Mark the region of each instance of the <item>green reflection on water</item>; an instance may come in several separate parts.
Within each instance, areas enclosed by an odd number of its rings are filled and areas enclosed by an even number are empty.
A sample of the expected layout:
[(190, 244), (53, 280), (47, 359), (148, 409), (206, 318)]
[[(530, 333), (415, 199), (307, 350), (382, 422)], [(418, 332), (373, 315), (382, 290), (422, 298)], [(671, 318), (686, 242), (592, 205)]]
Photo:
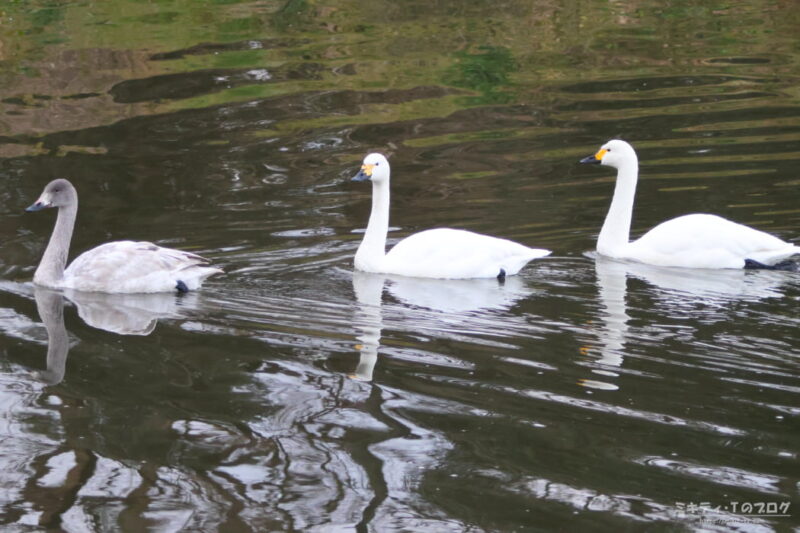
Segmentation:
[(513, 94), (501, 90), (511, 84), (510, 75), (518, 70), (519, 66), (512, 56), (510, 50), (504, 47), (480, 46), (477, 53), (471, 53), (461, 52), (456, 55), (456, 63), (445, 72), (444, 80), (445, 84), (474, 90), (480, 92), (482, 96), (465, 99), (467, 104), (474, 105), (501, 103), (508, 103), (514, 99)]
[[(278, 96), (299, 91), (370, 90), (424, 86), (445, 86), (473, 92), (455, 102), (459, 108), (516, 103), (553, 104), (555, 96), (541, 89), (588, 79), (650, 78), (669, 75), (677, 68), (696, 74), (741, 74), (772, 77), (775, 81), (760, 88), (767, 90), (799, 71), (794, 41), (787, 38), (800, 23), (800, 10), (793, 3), (777, 6), (765, 0), (730, 5), (672, 1), (648, 10), (633, 2), (584, 2), (553, 0), (535, 3), (511, 2), (500, 9), (491, 1), (443, 4), (374, 2), (366, 5), (346, 0), (323, 3), (311, 0), (278, 2), (215, 1), (138, 2), (131, 0), (81, 3), (9, 2), (1, 9), (0, 59), (5, 68), (1, 75), (11, 95), (35, 91), (52, 96), (69, 96), (67, 83), (54, 83), (73, 73), (63, 54), (76, 51), (93, 57), (90, 71), (83, 72), (81, 92), (105, 93), (119, 80), (214, 68), (278, 68), (288, 62), (314, 61), (327, 71), (316, 79), (299, 82), (289, 79), (250, 87), (214, 88), (213, 95), (178, 98), (135, 108), (104, 106), (102, 113), (86, 113), (95, 120), (115, 120), (121, 114), (146, 114)], [(202, 43), (231, 44), (228, 48), (213, 48), (166, 61), (152, 61), (151, 55), (185, 49)], [(615, 118), (613, 114), (580, 113), (563, 115), (568, 120)], [(295, 39), (284, 46), (263, 46), (264, 39)], [(403, 116), (401, 109), (391, 119), (418, 119), (418, 108)], [(787, 86), (781, 96), (797, 102), (798, 91)], [(678, 113), (695, 111), (685, 104), (668, 111)], [(35, 90), (23, 78), (42, 78)], [(675, 91), (681, 95), (692, 86), (677, 84)], [(330, 75), (345, 70), (349, 76)], [(442, 116), (438, 110), (429, 117)]]

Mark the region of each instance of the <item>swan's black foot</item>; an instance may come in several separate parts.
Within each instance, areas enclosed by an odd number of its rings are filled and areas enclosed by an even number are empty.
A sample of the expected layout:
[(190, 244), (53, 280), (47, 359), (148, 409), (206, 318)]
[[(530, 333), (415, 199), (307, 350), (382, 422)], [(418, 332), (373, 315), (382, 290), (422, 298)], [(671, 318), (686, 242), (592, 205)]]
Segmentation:
[(750, 259), (745, 259), (744, 269), (762, 269), (769, 270), (792, 271), (796, 272), (796, 271), (800, 270), (800, 265), (790, 260), (784, 260), (773, 265), (769, 265)]
[(189, 292), (189, 288), (187, 286), (182, 280), (178, 280), (176, 284), (176, 290), (180, 293), (185, 293)]
[(500, 271), (497, 276), (498, 281), (502, 284), (505, 282), (506, 277), (506, 273), (505, 269), (501, 268)]

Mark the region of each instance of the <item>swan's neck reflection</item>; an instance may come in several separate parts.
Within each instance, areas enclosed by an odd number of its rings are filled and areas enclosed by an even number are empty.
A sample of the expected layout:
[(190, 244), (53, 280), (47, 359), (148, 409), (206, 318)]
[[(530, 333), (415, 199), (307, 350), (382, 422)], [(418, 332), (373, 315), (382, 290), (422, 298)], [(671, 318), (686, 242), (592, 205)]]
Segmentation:
[[(600, 350), (601, 356), (598, 362), (602, 365), (609, 367), (621, 367), (623, 362), (626, 338), (628, 331), (628, 322), (630, 318), (626, 311), (627, 275), (624, 264), (602, 258), (598, 258), (595, 264), (599, 298), (604, 310), (601, 318), (603, 325), (600, 336), (601, 345)], [(610, 370), (595, 369), (595, 373), (612, 376), (618, 375)]]
[[(593, 369), (594, 373), (614, 377), (619, 375), (611, 369), (622, 367), (626, 353), (626, 342), (629, 331), (626, 296), (628, 276), (643, 280), (652, 288), (656, 288), (662, 312), (686, 313), (687, 303), (701, 302), (705, 308), (714, 307), (725, 310), (733, 300), (756, 300), (769, 297), (779, 297), (783, 294), (781, 287), (787, 280), (784, 272), (765, 271), (693, 269), (666, 267), (619, 261), (596, 255), (595, 262), (599, 298), (603, 308), (600, 318), (602, 325), (598, 333), (600, 356), (598, 363), (606, 368)], [(607, 388), (617, 388), (617, 386), (597, 381), (583, 380), (582, 384), (590, 387)]]
[(64, 320), (65, 297), (76, 306), (79, 315), (89, 326), (122, 335), (150, 335), (160, 318), (174, 318), (180, 316), (182, 311), (196, 304), (196, 297), (192, 295), (177, 296), (172, 294), (121, 294), (87, 293), (72, 291), (59, 292), (35, 286), (34, 293), (39, 315), (46, 329), (48, 337), (47, 370), (41, 373), (41, 379), (50, 384), (57, 384), (64, 379), (66, 360), (69, 348), (69, 339)]
[(48, 344), (46, 370), (40, 373), (41, 379), (47, 383), (53, 385), (61, 382), (64, 376), (67, 356), (69, 349), (69, 340), (64, 320), (64, 297), (58, 292), (51, 290), (37, 287), (34, 294), (39, 315), (46, 329), (48, 338)]
[(361, 333), (356, 338), (361, 342), (357, 346), (360, 353), (360, 358), (354, 373), (350, 374), (351, 378), (363, 381), (371, 381), (376, 363), (382, 330), (381, 297), (386, 276), (357, 271), (353, 272), (353, 287), (358, 305), (355, 320), (355, 326)]
[(360, 333), (357, 337), (359, 341), (360, 359), (352, 378), (371, 382), (377, 358), (383, 326), (382, 299), (384, 285), (388, 285), (388, 292), (399, 301), (410, 306), (441, 312), (451, 321), (463, 314), (481, 310), (504, 310), (510, 308), (517, 300), (529, 296), (533, 292), (519, 275), (510, 277), (502, 285), (495, 279), (446, 280), (366, 273), (357, 270), (353, 274), (353, 286), (358, 305), (354, 324)]

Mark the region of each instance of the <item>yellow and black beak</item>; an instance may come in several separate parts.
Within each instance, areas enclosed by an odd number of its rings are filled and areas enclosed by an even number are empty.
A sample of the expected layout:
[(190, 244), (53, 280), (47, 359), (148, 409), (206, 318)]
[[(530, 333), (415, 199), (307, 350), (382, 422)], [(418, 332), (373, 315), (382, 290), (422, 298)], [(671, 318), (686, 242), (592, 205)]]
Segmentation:
[(587, 157), (579, 161), (580, 163), (587, 164), (600, 164), (607, 151), (606, 149), (600, 149), (595, 155)]
[(352, 178), (352, 181), (367, 181), (371, 179), (373, 171), (375, 164), (363, 164), (360, 170), (357, 175)]

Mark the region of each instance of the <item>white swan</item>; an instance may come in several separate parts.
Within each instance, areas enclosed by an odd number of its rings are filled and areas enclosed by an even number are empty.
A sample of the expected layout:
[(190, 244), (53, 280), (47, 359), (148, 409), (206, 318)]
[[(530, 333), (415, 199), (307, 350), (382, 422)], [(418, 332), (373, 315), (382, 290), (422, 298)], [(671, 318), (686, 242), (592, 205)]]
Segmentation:
[(192, 253), (161, 247), (148, 242), (118, 241), (103, 244), (80, 255), (65, 269), (69, 248), (78, 207), (77, 191), (67, 179), (57, 179), (48, 184), (37, 201), (25, 210), (31, 212), (51, 207), (58, 207), (57, 220), (49, 242), (33, 278), (34, 283), (45, 287), (93, 292), (122, 293), (145, 293), (192, 290), (198, 288), (206, 277), (223, 271), (208, 265), (208, 260)]
[(533, 259), (549, 255), (550, 250), (530, 248), (512, 241), (463, 230), (444, 228), (428, 230), (409, 236), (397, 244), (387, 253), (385, 251), (389, 220), (390, 190), (390, 168), (387, 159), (381, 154), (371, 153), (364, 160), (360, 171), (352, 181), (372, 180), (372, 210), (364, 237), (355, 256), (355, 269), (368, 272), (443, 279), (504, 277), (517, 274), (524, 265)]
[(597, 240), (597, 251), (603, 255), (620, 259), (627, 259), (660, 266), (696, 268), (766, 268), (794, 254), (800, 253), (800, 248), (767, 233), (709, 214), (690, 214), (663, 222), (635, 241), (629, 243), (629, 236), (638, 171), (638, 159), (632, 146), (623, 140), (610, 140), (594, 155), (582, 159), (581, 163), (603, 164), (618, 169), (616, 185), (610, 208)]

